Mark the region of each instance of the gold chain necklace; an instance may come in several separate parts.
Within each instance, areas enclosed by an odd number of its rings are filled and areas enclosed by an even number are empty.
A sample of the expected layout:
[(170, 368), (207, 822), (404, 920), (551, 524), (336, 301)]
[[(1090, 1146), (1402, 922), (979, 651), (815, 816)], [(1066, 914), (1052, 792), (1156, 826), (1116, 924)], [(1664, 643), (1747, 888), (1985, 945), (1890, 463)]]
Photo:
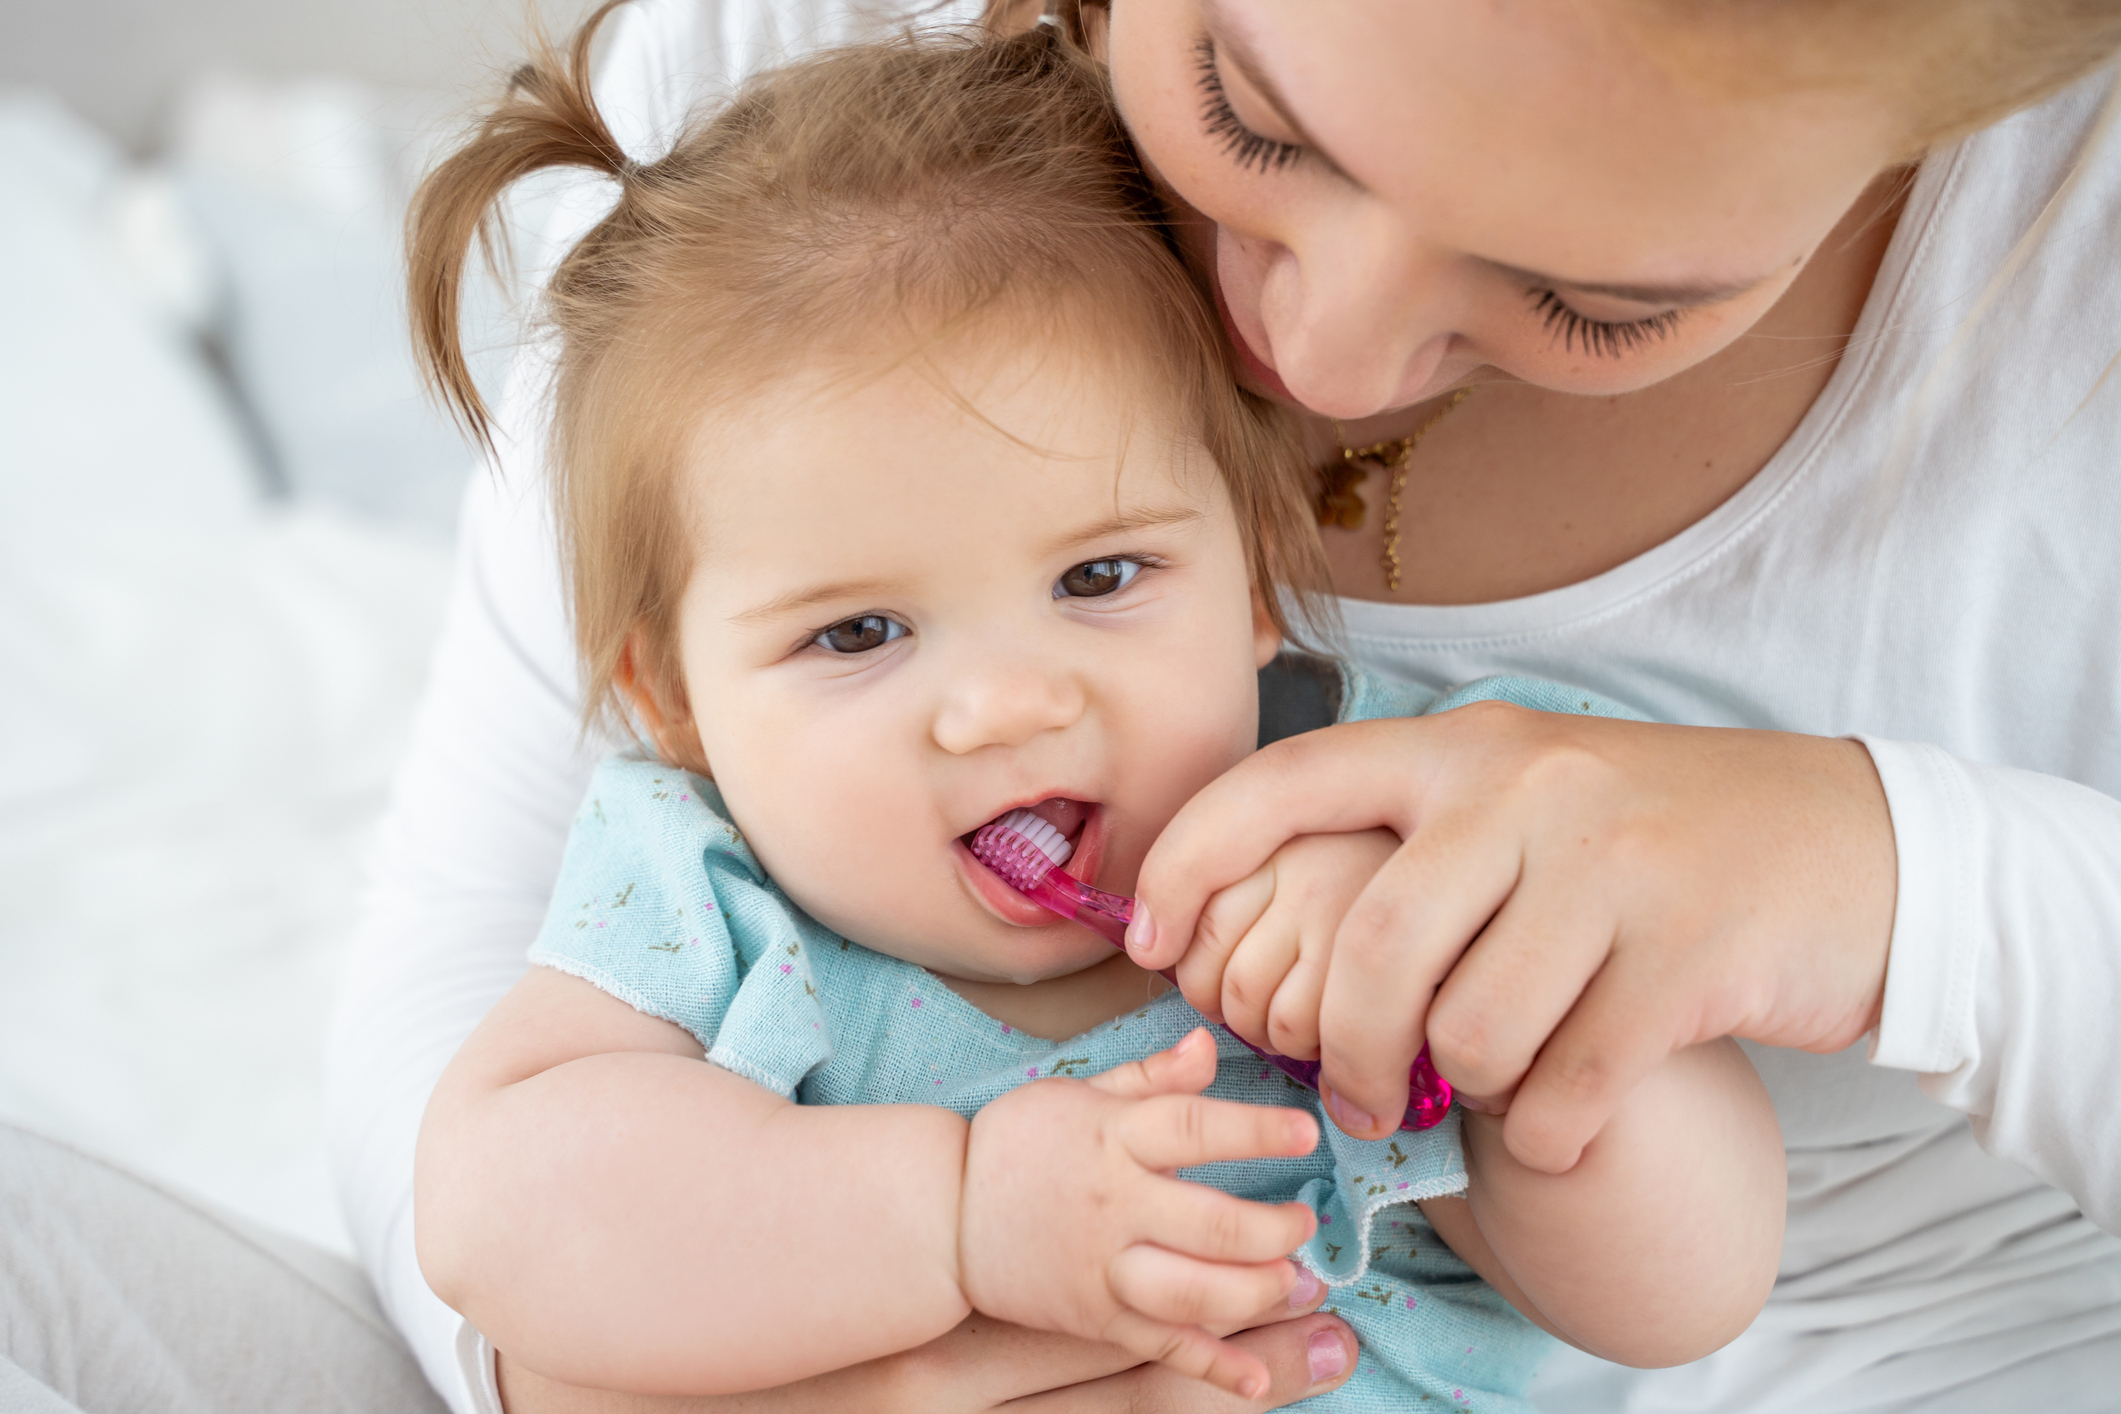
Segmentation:
[(1317, 470), (1321, 485), (1315, 505), (1319, 526), (1358, 529), (1364, 524), (1366, 505), (1354, 488), (1368, 476), (1368, 463), (1388, 468), (1391, 474), (1383, 522), (1384, 545), (1381, 560), (1388, 591), (1397, 592), (1401, 577), (1399, 515), (1409, 462), (1416, 447), (1437, 424), (1466, 400), (1472, 390), (1469, 386), (1454, 393), (1445, 405), (1405, 436), (1355, 448), (1346, 446), (1338, 420), (1334, 423), (1340, 456)]

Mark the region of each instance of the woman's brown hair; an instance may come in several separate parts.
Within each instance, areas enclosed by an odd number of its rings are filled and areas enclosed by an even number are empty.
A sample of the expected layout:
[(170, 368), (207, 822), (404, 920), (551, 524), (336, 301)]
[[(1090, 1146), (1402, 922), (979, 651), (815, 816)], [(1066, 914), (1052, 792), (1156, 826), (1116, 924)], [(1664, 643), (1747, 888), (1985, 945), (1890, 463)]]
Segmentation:
[[(1910, 158), (2050, 96), (2121, 56), (2121, 0), (1610, 0), (1612, 18), (1642, 34), (1650, 50), (1702, 84), (1737, 94), (1759, 94), (1806, 87), (1836, 87), (1874, 92), (1899, 113)], [(1027, 22), (1042, 9), (1078, 39), (1110, 9), (1110, 0), (987, 0), (986, 23), (1004, 30)]]
[(825, 53), (753, 79), (655, 161), (636, 164), (613, 138), (589, 89), (590, 44), (613, 0), (582, 26), (564, 55), (542, 47), (479, 127), (421, 186), (409, 218), (409, 293), (416, 348), (432, 386), (489, 452), (493, 422), (462, 353), (457, 313), (465, 268), (503, 194), (518, 179), (547, 167), (586, 167), (618, 182), (617, 206), (562, 259), (546, 291), (544, 315), (554, 337), (549, 468), (589, 719), (614, 711), (626, 686), (668, 721), (690, 720), (675, 650), (676, 612), (694, 554), (677, 475), (703, 424), (802, 360), (844, 346), (850, 332), (893, 327), (909, 349), (999, 315), (1031, 340), (1058, 335), (1127, 357), (1218, 464), (1246, 537), (1255, 580), (1279, 622), (1282, 590), (1315, 603), (1327, 580), (1290, 430), (1282, 414), (1236, 388), (1217, 316), (1178, 258), (1106, 88), (1102, 69), (1052, 25), (1004, 36), (925, 34)]
[(1833, 88), (1874, 93), (1899, 116), (1904, 152), (1910, 159), (2031, 105), (2112, 62), (2121, 51), (2121, 0), (1617, 0), (1622, 18), (1637, 23), (1653, 51), (1689, 78), (1741, 96), (1809, 88)]

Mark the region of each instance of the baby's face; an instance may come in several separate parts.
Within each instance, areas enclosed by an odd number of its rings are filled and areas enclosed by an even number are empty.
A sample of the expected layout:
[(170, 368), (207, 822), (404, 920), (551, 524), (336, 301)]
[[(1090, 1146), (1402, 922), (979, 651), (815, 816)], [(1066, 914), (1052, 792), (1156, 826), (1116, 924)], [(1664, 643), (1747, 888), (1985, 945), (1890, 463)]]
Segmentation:
[(682, 667), (706, 758), (751, 849), (793, 901), (829, 927), (868, 946), (957, 978), (1029, 982), (1072, 972), (1112, 957), (1111, 944), (1019, 897), (967, 850), (973, 831), (1015, 807), (1035, 807), (1077, 843), (1066, 871), (1109, 891), (1131, 892), (1143, 854), (1185, 799), (1253, 749), (1257, 727), (1256, 671), (1279, 645), (1253, 591), (1234, 510), (1205, 451), (1173, 432), (1155, 402), (1084, 360), (972, 350), (936, 358), (942, 380), (914, 371), (778, 384), (739, 430), (718, 424), (699, 445), (690, 495), (700, 548), (679, 614)]

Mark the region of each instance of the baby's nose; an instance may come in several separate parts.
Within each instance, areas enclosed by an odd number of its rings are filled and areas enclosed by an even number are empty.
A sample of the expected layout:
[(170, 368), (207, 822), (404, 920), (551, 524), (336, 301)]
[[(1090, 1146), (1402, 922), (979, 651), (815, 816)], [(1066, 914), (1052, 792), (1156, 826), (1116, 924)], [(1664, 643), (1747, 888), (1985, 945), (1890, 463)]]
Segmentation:
[(1082, 717), (1088, 699), (1076, 675), (1027, 662), (989, 664), (960, 678), (948, 692), (936, 715), (932, 734), (937, 744), (947, 752), (963, 756), (989, 746), (1019, 747), (1043, 732), (1066, 729)]

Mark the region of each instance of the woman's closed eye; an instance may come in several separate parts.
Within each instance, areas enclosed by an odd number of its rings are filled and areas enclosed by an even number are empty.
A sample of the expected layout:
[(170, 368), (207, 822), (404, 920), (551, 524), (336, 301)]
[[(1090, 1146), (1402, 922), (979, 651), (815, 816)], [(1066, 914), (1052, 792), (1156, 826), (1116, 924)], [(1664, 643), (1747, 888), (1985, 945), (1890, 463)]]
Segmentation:
[(911, 631), (905, 625), (885, 615), (868, 614), (845, 619), (822, 630), (812, 641), (814, 645), (832, 653), (847, 655), (866, 653), (907, 635)]
[(1052, 593), (1055, 599), (1074, 598), (1101, 598), (1117, 593), (1132, 583), (1143, 567), (1143, 562), (1132, 558), (1113, 558), (1083, 562), (1069, 569), (1054, 584)]
[(1673, 309), (1640, 319), (1615, 321), (1594, 319), (1571, 308), (1553, 288), (1535, 287), (1526, 292), (1536, 314), (1551, 337), (1573, 353), (1580, 341), (1585, 353), (1600, 357), (1620, 357), (1668, 337), (1683, 316), (1684, 310)]
[(1202, 97), (1201, 119), (1208, 135), (1219, 143), (1240, 168), (1257, 168), (1263, 173), (1281, 169), (1295, 162), (1306, 151), (1301, 145), (1265, 136), (1246, 125), (1231, 103), (1218, 66), (1214, 42), (1204, 35), (1195, 46), (1197, 80)]

